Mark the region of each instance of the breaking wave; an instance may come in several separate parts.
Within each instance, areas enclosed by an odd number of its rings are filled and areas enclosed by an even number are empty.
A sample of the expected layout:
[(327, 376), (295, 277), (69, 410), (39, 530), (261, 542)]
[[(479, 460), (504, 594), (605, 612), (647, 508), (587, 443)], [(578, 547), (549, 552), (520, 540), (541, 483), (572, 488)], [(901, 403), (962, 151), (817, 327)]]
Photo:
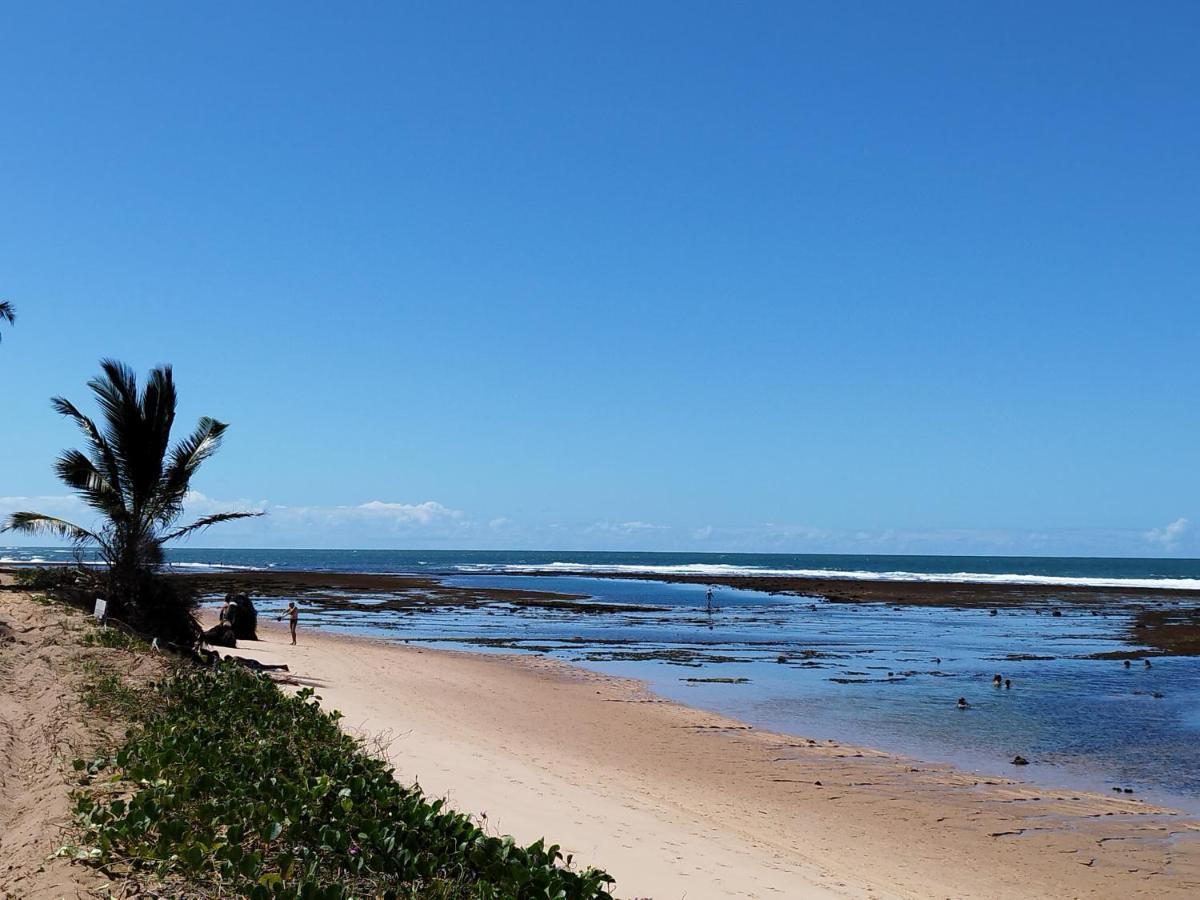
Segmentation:
[(1071, 586), (1141, 589), (1166, 589), (1200, 591), (1200, 578), (1135, 578), (1062, 576), (1009, 573), (986, 573), (964, 572), (941, 573), (821, 569), (787, 569), (699, 563), (675, 565), (625, 564), (586, 564), (566, 562), (554, 562), (540, 565), (466, 565), (457, 567), (462, 571), (506, 573), (609, 574), (658, 576), (669, 575), (683, 575), (721, 577), (785, 577), (876, 581)]

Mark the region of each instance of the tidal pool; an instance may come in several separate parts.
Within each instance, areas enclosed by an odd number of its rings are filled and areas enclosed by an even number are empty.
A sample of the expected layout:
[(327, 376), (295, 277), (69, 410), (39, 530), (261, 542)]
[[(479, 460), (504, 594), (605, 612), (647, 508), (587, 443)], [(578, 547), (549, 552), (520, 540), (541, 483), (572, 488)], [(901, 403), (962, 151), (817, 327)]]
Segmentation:
[[(656, 606), (655, 611), (586, 613), (494, 603), (478, 607), (427, 607), (413, 610), (306, 608), (302, 623), (392, 639), (478, 651), (539, 652), (601, 672), (644, 679), (658, 695), (731, 716), (761, 728), (813, 738), (830, 738), (994, 774), (1007, 774), (1051, 786), (1094, 789), (1133, 788), (1136, 796), (1200, 812), (1200, 658), (1147, 656), (1152, 662), (1089, 659), (1092, 654), (1137, 649), (1124, 641), (1130, 615), (1117, 604), (1109, 611), (1081, 609), (1049, 599), (1045, 607), (989, 610), (829, 603), (818, 599), (720, 588), (710, 611), (703, 585), (562, 576), (473, 575), (446, 578), (447, 584), (471, 588), (515, 588), (585, 595), (597, 602)], [(288, 598), (257, 600), (265, 616), (278, 613)], [(994, 674), (1012, 681), (1012, 688), (992, 687)], [(1018, 753), (1032, 764), (1015, 769), (1010, 762)], [(969, 709), (956, 708), (959, 696), (968, 700)]]

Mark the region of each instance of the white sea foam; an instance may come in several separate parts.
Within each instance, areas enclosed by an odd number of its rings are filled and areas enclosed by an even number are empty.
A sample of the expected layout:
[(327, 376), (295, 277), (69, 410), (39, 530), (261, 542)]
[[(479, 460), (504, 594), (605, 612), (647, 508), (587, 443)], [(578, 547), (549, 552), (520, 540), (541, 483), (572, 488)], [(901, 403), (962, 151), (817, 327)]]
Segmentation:
[(759, 576), (907, 582), (996, 584), (1059, 586), (1077, 586), (1140, 589), (1149, 588), (1200, 591), (1200, 578), (1137, 578), (1083, 577), (1002, 573), (925, 573), (901, 571), (879, 572), (860, 570), (805, 569), (779, 569), (713, 564), (655, 565), (621, 564), (586, 564), (566, 562), (556, 562), (542, 565), (460, 566), (460, 570), (517, 573), (567, 573), (645, 575), (650, 578), (660, 575), (733, 576)]
[[(169, 562), (166, 568), (184, 568), (204, 570), (262, 571), (261, 567), (212, 563), (190, 562)], [(65, 558), (51, 560), (40, 556), (18, 557), (2, 556), (0, 560), (0, 564), (21, 564), (25, 565), (44, 564), (55, 566), (76, 564), (74, 560)], [(98, 567), (104, 565), (103, 561), (93, 560), (83, 560), (81, 565)]]
[(172, 562), (167, 565), (171, 568), (192, 568), (206, 570), (256, 571), (264, 571), (263, 567), (259, 567), (244, 565), (236, 565), (212, 563), (194, 562)]

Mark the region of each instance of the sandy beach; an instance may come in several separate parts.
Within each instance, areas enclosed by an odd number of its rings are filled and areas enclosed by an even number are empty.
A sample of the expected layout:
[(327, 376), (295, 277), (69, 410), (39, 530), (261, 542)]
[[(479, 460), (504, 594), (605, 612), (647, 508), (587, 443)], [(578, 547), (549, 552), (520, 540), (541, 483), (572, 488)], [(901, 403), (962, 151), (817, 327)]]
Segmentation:
[[(73, 815), (70, 791), (74, 779), (70, 761), (77, 756), (92, 758), (98, 747), (109, 746), (120, 737), (121, 729), (82, 706), (76, 694), (85, 665), (110, 657), (109, 651), (80, 643), (82, 614), (32, 601), (28, 593), (2, 589), (9, 579), (0, 574), (0, 757), (5, 762), (0, 768), (0, 897), (4, 900), (76, 900), (111, 896), (112, 883), (97, 870), (75, 863), (57, 852), (71, 840)], [(144, 683), (163, 676), (165, 658), (142, 655), (124, 660), (126, 677)]]
[(0, 316), (0, 900), (1200, 900), (1200, 363), (1199, 116), (1200, 4), (759, 3), (69, 3), (9, 3), (4, 16), (6, 81)]
[(603, 676), (538, 656), (486, 655), (430, 650), (302, 628), (297, 648), (276, 623), (263, 623), (260, 643), (243, 642), (236, 654), (270, 663), (287, 662), (296, 681), (314, 686), (325, 705), (342, 711), (345, 728), (385, 747), (401, 778), (487, 821), (489, 827), (527, 842), (546, 835), (583, 863), (601, 866), (617, 877), (617, 896), (662, 900), (735, 897), (1005, 898), (1046, 897), (1188, 897), (1200, 892), (1200, 824), (1187, 816), (1122, 796), (1048, 790), (1005, 777), (983, 777), (828, 740), (765, 733), (722, 717), (658, 699), (637, 682)]

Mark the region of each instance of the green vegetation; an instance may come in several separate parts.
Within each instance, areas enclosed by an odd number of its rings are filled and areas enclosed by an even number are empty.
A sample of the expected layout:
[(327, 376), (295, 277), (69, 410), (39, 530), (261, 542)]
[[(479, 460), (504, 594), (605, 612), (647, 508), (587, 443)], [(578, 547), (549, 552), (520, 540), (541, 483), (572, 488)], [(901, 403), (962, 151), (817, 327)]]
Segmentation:
[[(183, 668), (133, 707), (138, 711), (125, 743), (111, 758), (76, 762), (84, 786), (77, 792), (75, 809), (86, 847), (79, 854), (112, 872), (153, 874), (172, 890), (186, 885), (188, 896), (232, 895), (262, 898), (340, 898), (359, 897), (583, 900), (608, 896), (609, 876), (597, 870), (572, 871), (556, 845), (517, 846), (511, 839), (488, 836), (466, 816), (425, 798), (418, 788), (402, 788), (389, 767), (340, 730), (337, 715), (322, 711), (309, 688), (288, 696), (267, 679), (235, 666), (223, 665), (211, 670)], [(125, 712), (130, 706), (112, 681), (104, 678), (92, 691), (99, 702), (109, 697)]]
[(190, 524), (177, 528), (191, 480), (201, 464), (218, 450), (228, 425), (203, 416), (192, 433), (170, 449), (170, 436), (176, 413), (177, 395), (170, 365), (153, 369), (142, 391), (131, 368), (113, 360), (101, 361), (102, 374), (88, 382), (103, 415), (102, 428), (63, 396), (51, 399), (55, 410), (76, 422), (86, 438), (87, 452), (74, 449), (62, 452), (55, 465), (59, 478), (101, 516), (101, 525), (93, 530), (47, 514), (24, 511), (11, 514), (2, 529), (32, 534), (48, 534), (68, 539), (80, 547), (94, 547), (106, 565), (101, 574), (112, 616), (145, 633), (189, 646), (199, 631), (191, 612), (193, 600), (154, 575), (163, 563), (163, 545), (218, 523), (260, 514), (253, 512), (225, 512), (205, 516)]
[(91, 582), (91, 574), (81, 568), (69, 566), (43, 566), (16, 570), (14, 578), (18, 586), (34, 590), (72, 589)]
[(94, 660), (85, 660), (82, 665), (82, 671), (85, 679), (81, 689), (81, 700), (89, 710), (102, 712), (109, 716), (118, 716), (129, 718), (137, 715), (145, 699), (143, 692), (127, 684), (121, 676), (110, 668)]
[[(68, 449), (56, 460), (56, 474), (101, 518), (99, 527), (89, 528), (46, 514), (24, 511), (11, 514), (0, 530), (55, 535), (95, 551), (103, 567), (54, 567), (19, 573), (21, 586), (50, 593), (35, 600), (88, 608), (98, 592), (108, 599), (108, 616), (120, 629), (64, 624), (67, 631), (85, 630), (82, 644), (123, 654), (90, 653), (81, 661), (80, 701), (92, 713), (130, 725), (123, 745), (110, 756), (74, 763), (81, 779), (73, 802), (82, 845), (75, 854), (113, 875), (160, 882), (164, 894), (314, 900), (378, 896), (414, 900), (591, 900), (608, 897), (612, 879), (599, 869), (574, 870), (555, 844), (518, 845), (510, 838), (489, 836), (472, 819), (397, 783), (391, 768), (338, 728), (338, 715), (322, 711), (310, 689), (286, 695), (268, 679), (231, 664), (203, 670), (181, 662), (171, 677), (150, 689), (131, 684), (123, 663), (147, 648), (139, 633), (190, 649), (199, 633), (193, 592), (159, 576), (165, 544), (221, 522), (260, 514), (253, 512), (219, 512), (178, 527), (193, 474), (220, 446), (227, 425), (205, 416), (187, 438), (170, 448), (177, 398), (170, 366), (154, 369), (142, 391), (128, 366), (104, 359), (102, 375), (89, 382), (103, 416), (100, 426), (63, 397), (52, 398), (55, 410), (76, 422), (86, 438), (86, 451)], [(14, 321), (12, 305), (0, 301), (0, 320)]]
[(90, 630), (85, 636), (82, 642), (85, 646), (92, 646), (131, 651), (144, 651), (148, 649), (147, 643), (137, 636), (124, 631), (116, 627), (101, 627)]

